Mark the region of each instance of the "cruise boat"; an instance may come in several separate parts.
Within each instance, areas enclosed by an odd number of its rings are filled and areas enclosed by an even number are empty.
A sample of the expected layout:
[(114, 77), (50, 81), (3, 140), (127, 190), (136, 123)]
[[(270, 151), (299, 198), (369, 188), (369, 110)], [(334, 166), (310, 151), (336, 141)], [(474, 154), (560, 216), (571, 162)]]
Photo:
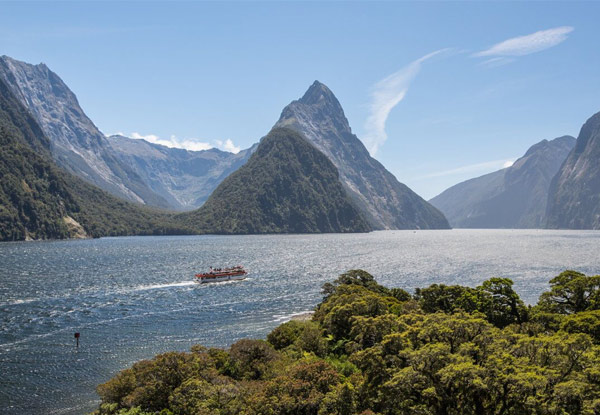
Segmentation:
[(200, 273), (195, 275), (196, 281), (199, 283), (204, 283), (219, 282), (228, 281), (243, 280), (246, 278), (247, 272), (242, 266), (234, 266), (236, 267), (222, 268), (216, 268), (210, 267), (210, 271), (206, 273)]

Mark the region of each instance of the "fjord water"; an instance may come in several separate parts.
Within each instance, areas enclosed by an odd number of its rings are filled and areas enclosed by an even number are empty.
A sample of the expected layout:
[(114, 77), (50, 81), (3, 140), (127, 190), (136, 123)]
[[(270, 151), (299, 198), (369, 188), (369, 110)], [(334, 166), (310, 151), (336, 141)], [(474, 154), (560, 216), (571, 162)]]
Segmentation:
[[(194, 344), (225, 347), (243, 337), (264, 338), (270, 330), (293, 315), (312, 309), (321, 299), (320, 286), (348, 269), (361, 268), (370, 272), (384, 285), (411, 290), (434, 283), (476, 285), (488, 277), (499, 276), (513, 278), (516, 289), (526, 302), (534, 304), (550, 278), (569, 267), (591, 275), (600, 273), (600, 231), (494, 230), (453, 230), (449, 231), (389, 231), (364, 234), (156, 237), (110, 238), (90, 240), (0, 244), (0, 412), (4, 414), (82, 414), (91, 411), (98, 403), (94, 387), (136, 361), (170, 350), (187, 350)], [(193, 274), (209, 266), (245, 265), (251, 274), (246, 281), (204, 285), (192, 282)], [(74, 332), (81, 332), (80, 348), (75, 348)]]

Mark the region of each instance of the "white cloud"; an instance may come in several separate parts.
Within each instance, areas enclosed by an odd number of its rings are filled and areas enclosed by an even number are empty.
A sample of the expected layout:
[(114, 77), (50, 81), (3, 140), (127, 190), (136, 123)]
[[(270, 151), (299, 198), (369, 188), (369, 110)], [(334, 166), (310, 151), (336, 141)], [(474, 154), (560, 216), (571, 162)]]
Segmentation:
[(432, 57), (448, 50), (449, 49), (442, 49), (426, 55), (412, 62), (403, 68), (378, 82), (373, 86), (371, 94), (371, 101), (369, 105), (369, 115), (365, 124), (366, 133), (364, 139), (365, 144), (371, 155), (375, 155), (380, 147), (387, 139), (387, 134), (385, 130), (385, 125), (388, 117), (391, 111), (399, 102), (403, 100), (409, 88), (410, 84), (419, 72), (423, 62)]
[(514, 58), (500, 57), (493, 57), (495, 58), (488, 59), (480, 63), (480, 65), (490, 67), (496, 67), (500, 66), (505, 65), (514, 61), (515, 60)]
[[(213, 143), (207, 142), (200, 139), (193, 138), (181, 139), (177, 138), (175, 135), (171, 135), (169, 139), (165, 139), (153, 134), (143, 135), (137, 132), (133, 132), (130, 137), (134, 139), (142, 139), (154, 144), (162, 145), (171, 148), (179, 148), (194, 151), (199, 151), (208, 150), (215, 147), (227, 152), (237, 153), (241, 150), (239, 146), (235, 146), (231, 139), (228, 139), (224, 141), (218, 140), (213, 140)], [(122, 132), (117, 134), (126, 136)]]
[(220, 140), (215, 140), (219, 149), (230, 152), (237, 154), (241, 149), (239, 146), (235, 146), (231, 139), (228, 139), (223, 142)]
[(513, 164), (515, 159), (506, 160), (505, 158), (501, 160), (497, 160), (468, 165), (448, 170), (431, 173), (426, 175), (414, 178), (413, 180), (417, 180), (441, 177), (457, 175), (469, 173), (474, 173), (488, 171), (494, 171), (500, 169), (509, 167)]
[[(528, 35), (512, 38), (496, 44), (489, 48), (473, 55), (477, 57), (508, 57), (523, 56), (538, 52), (555, 46), (561, 43), (567, 39), (567, 35), (575, 29), (569, 26), (560, 27), (539, 31)], [(490, 63), (489, 59), (487, 62)]]

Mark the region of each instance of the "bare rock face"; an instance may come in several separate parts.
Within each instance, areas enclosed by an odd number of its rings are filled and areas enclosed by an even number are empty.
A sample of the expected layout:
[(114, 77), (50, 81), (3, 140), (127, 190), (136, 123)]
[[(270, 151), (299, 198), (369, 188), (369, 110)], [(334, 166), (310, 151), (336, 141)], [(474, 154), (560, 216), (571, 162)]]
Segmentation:
[(134, 171), (116, 157), (108, 141), (82, 110), (74, 94), (59, 77), (44, 64), (33, 65), (18, 61), (3, 55), (0, 59), (0, 78), (5, 82), (22, 105), (29, 110), (51, 142), (52, 156), (59, 166), (115, 195), (137, 202), (160, 207), (168, 207), (166, 200), (152, 191)]
[(446, 229), (450, 227), (443, 214), (395, 178), (385, 167), (371, 156), (361, 141), (353, 134), (340, 104), (332, 92), (322, 83), (315, 81), (302, 98), (285, 107), (275, 127), (286, 127), (300, 132), (318, 149), (326, 155), (338, 169), (342, 183), (351, 197), (374, 229)]
[(575, 146), (552, 181), (548, 199), (547, 222), (547, 227), (552, 228), (579, 229), (600, 229), (600, 111), (590, 118), (583, 126), (580, 132)]
[(170, 148), (140, 140), (116, 135), (108, 137), (110, 143), (119, 160), (133, 169), (152, 190), (168, 201), (170, 206), (179, 210), (191, 210), (200, 207), (207, 199), (216, 187), (228, 176), (244, 164), (254, 151), (258, 144), (236, 154), (215, 149), (200, 151), (189, 151), (184, 149)]
[(546, 218), (546, 204), (551, 181), (575, 144), (575, 137), (563, 136), (550, 141), (544, 140), (530, 147), (524, 156), (519, 159), (510, 167), (479, 177), (465, 181), (449, 188), (429, 201), (444, 213), (453, 227), (464, 228), (541, 228), (545, 226)]

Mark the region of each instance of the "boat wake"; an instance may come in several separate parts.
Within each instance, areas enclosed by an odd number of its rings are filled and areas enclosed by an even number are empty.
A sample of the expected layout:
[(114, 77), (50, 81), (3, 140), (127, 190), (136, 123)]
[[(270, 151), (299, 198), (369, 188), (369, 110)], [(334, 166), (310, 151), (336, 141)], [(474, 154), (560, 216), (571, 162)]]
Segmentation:
[(159, 289), (169, 288), (176, 287), (181, 287), (192, 286), (196, 284), (194, 281), (184, 281), (180, 282), (168, 283), (162, 284), (144, 285), (136, 287), (131, 291), (141, 291)]

